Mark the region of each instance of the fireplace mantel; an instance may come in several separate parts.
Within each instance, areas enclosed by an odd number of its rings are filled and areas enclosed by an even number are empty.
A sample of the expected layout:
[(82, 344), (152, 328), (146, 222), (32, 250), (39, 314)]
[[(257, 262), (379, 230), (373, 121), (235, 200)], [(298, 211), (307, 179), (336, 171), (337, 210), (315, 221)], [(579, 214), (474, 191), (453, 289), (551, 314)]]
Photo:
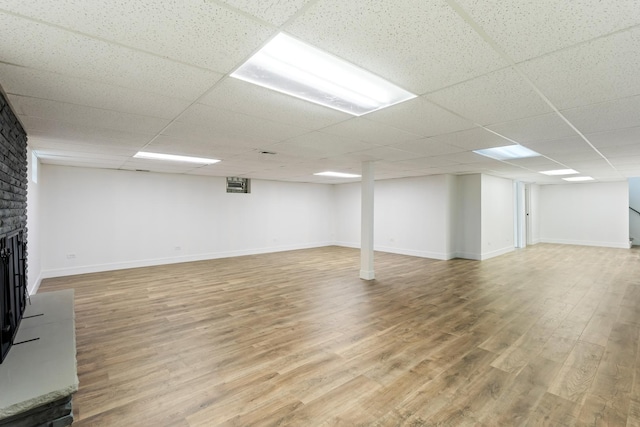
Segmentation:
[[(45, 425), (49, 422), (56, 421), (56, 425), (70, 425), (73, 420), (71, 411), (70, 398), (78, 389), (75, 336), (74, 307), (74, 294), (72, 289), (54, 292), (38, 294), (31, 297), (31, 304), (27, 305), (22, 322), (6, 359), (0, 366), (0, 426), (11, 425), (22, 425), (26, 420), (32, 420)], [(30, 425), (39, 425), (32, 421)], [(46, 420), (42, 418), (53, 417)]]

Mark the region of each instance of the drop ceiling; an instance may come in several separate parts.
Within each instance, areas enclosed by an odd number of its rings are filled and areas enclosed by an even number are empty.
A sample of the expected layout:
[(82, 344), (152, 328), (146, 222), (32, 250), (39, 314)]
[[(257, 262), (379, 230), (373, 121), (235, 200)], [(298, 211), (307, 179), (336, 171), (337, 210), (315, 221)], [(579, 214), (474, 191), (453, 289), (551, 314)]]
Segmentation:
[[(0, 84), (28, 133), (30, 146), (44, 163), (73, 166), (337, 184), (354, 180), (312, 175), (327, 170), (359, 174), (363, 161), (375, 161), (378, 179), (449, 173), (454, 174), (482, 173), (541, 184), (565, 183), (558, 177), (541, 175), (537, 171), (570, 168), (601, 181), (618, 181), (640, 175), (640, 10), (637, 0), (514, 1), (510, 0), (261, 0), (99, 1), (95, 0), (0, 0)], [(366, 69), (419, 96), (414, 99), (358, 118), (228, 77), (243, 62), (281, 31)], [(477, 155), (474, 150), (518, 143), (539, 152), (543, 157), (502, 162)], [(204, 166), (132, 158), (138, 150), (221, 159), (220, 163)]]

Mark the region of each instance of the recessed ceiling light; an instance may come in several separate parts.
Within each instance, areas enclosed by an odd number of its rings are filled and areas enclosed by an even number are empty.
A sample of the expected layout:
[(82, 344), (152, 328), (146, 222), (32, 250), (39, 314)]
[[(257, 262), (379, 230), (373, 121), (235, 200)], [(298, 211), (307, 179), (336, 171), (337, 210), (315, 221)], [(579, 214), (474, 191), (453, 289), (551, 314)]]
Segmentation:
[(138, 158), (159, 160), (163, 160), (194, 163), (203, 164), (213, 164), (221, 161), (220, 160), (214, 159), (195, 157), (175, 155), (158, 153), (144, 152), (138, 152), (133, 158)]
[(577, 174), (578, 172), (572, 169), (561, 169), (557, 170), (554, 170), (542, 171), (539, 173), (551, 176), (569, 175), (573, 174)]
[(475, 153), (498, 160), (504, 160), (524, 158), (540, 156), (540, 154), (523, 146), (519, 145), (510, 145), (508, 146), (497, 147), (479, 150), (474, 150), (474, 154)]
[(280, 33), (235, 71), (231, 76), (251, 83), (358, 116), (408, 100), (417, 96), (361, 68), (282, 33)]
[(361, 177), (361, 175), (345, 173), (335, 172), (330, 171), (326, 171), (324, 172), (316, 173), (313, 175), (321, 176), (325, 176), (343, 178), (357, 178)]
[(573, 182), (587, 181), (591, 181), (595, 179), (589, 176), (579, 176), (581, 177), (576, 177), (562, 178), (563, 180)]

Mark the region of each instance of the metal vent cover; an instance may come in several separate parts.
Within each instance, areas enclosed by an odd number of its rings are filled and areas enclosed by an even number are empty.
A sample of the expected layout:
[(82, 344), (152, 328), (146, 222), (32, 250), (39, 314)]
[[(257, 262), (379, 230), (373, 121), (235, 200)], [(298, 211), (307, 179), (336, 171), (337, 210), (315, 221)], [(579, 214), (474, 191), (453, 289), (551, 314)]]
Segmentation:
[(246, 178), (234, 177), (226, 177), (226, 193), (250, 193), (250, 179)]

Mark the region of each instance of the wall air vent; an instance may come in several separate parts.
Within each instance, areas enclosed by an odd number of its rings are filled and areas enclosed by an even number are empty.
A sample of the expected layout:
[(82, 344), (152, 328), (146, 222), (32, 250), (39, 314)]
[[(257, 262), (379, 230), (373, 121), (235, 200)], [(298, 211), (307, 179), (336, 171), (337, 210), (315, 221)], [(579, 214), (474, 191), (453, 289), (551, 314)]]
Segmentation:
[(250, 193), (250, 179), (246, 178), (234, 177), (226, 177), (226, 193)]

